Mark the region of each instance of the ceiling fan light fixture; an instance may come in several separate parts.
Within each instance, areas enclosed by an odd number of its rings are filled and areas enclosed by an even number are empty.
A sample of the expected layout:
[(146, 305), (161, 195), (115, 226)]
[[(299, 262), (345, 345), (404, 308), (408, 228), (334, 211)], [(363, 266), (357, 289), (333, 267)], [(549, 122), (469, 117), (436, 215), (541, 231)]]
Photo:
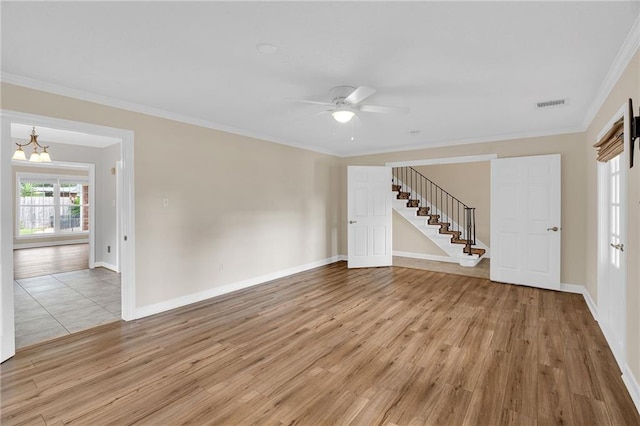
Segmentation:
[(338, 122), (341, 123), (345, 123), (349, 122), (354, 116), (356, 114), (352, 111), (348, 109), (343, 108), (339, 108), (337, 109), (331, 113), (332, 117)]

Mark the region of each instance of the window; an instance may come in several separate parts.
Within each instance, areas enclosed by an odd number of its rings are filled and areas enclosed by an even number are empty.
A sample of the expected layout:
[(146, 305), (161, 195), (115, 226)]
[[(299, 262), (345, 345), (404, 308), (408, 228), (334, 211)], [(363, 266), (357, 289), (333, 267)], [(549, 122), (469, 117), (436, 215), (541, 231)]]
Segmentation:
[(71, 233), (85, 233), (89, 231), (89, 185), (85, 178), (57, 178), (53, 177), (39, 178), (24, 176), (18, 176), (17, 207), (17, 237), (38, 236), (67, 235)]

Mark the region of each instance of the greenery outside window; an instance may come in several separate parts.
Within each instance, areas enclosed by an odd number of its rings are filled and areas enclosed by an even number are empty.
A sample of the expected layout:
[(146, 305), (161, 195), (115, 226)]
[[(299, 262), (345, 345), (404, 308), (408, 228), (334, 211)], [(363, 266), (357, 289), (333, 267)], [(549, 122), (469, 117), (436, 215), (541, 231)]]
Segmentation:
[(17, 226), (16, 233), (18, 237), (36, 237), (89, 233), (89, 186), (86, 180), (78, 179), (18, 177), (17, 206)]

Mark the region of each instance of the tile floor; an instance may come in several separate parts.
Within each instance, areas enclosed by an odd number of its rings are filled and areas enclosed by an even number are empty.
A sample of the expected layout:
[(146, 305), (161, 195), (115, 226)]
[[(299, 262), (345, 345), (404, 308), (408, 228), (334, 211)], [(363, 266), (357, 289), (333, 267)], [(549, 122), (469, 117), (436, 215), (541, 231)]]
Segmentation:
[(103, 268), (96, 268), (21, 279), (14, 281), (16, 349), (102, 324), (119, 320), (121, 316), (121, 280), (119, 274)]

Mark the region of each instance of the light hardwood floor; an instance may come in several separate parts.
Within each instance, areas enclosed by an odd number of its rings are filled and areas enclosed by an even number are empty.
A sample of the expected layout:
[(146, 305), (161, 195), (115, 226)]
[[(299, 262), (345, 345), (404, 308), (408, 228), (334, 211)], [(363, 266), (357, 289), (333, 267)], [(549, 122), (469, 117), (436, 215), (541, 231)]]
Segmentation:
[(22, 350), (1, 366), (2, 424), (142, 424), (153, 425), (198, 424), (338, 424), (537, 425), (558, 424), (591, 425), (639, 425), (640, 418), (621, 380), (620, 373), (602, 335), (581, 296), (496, 283), (483, 279), (396, 267), (348, 270), (344, 263), (338, 263), (130, 323), (116, 322)]
[(489, 279), (490, 275), (490, 259), (486, 258), (482, 259), (475, 267), (465, 267), (455, 263), (437, 261), (411, 258), (398, 256), (393, 256), (393, 266), (426, 270), (435, 272), (439, 272)]
[(14, 279), (19, 279), (49, 275), (66, 272), (88, 269), (89, 257), (89, 244), (75, 244), (71, 245), (66, 245), (36, 248), (20, 249), (14, 250)]

